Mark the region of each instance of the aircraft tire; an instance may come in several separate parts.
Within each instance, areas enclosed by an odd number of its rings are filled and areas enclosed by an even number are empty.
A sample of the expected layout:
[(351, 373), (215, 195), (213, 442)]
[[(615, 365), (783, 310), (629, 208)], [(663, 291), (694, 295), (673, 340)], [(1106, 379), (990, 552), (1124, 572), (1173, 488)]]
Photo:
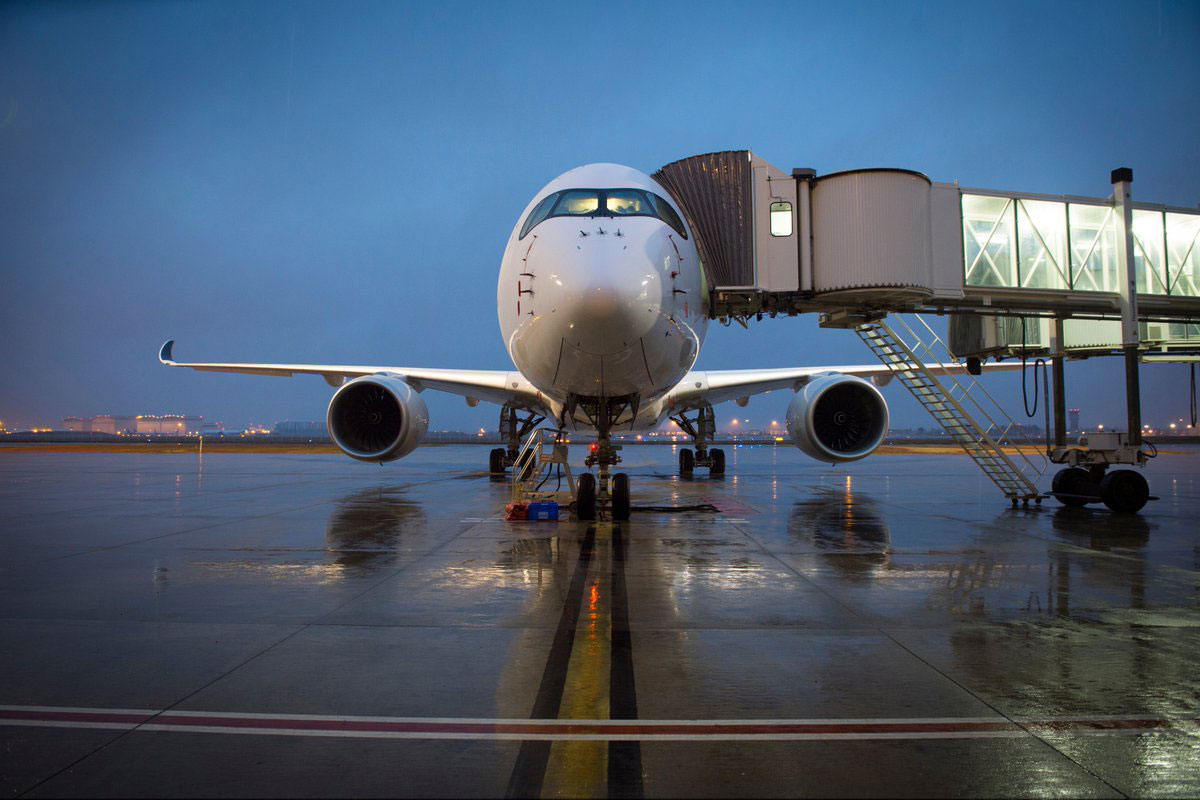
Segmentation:
[(1052, 481), (1052, 492), (1063, 505), (1070, 507), (1082, 507), (1089, 501), (1086, 497), (1095, 495), (1095, 489), (1088, 471), (1079, 467), (1070, 467), (1057, 472)]
[(1141, 509), (1146, 503), (1149, 497), (1149, 488), (1145, 479), (1140, 473), (1133, 470), (1124, 469), (1108, 472), (1100, 483), (1100, 495), (1105, 505), (1114, 512), (1123, 513), (1134, 513)]
[(490, 451), (489, 462), (489, 470), (493, 475), (498, 474), (503, 474), (506, 470), (504, 460), (506, 453), (505, 448), (495, 448)]
[(580, 475), (577, 487), (576, 507), (575, 516), (577, 520), (594, 520), (596, 516), (596, 483), (594, 475), (590, 473), (584, 473)]
[(695, 461), (693, 451), (688, 448), (682, 448), (679, 452), (679, 472), (681, 476), (691, 476), (694, 470)]
[(630, 483), (628, 475), (624, 473), (618, 473), (613, 476), (611, 506), (612, 520), (617, 521), (625, 521), (629, 519), (631, 510), (630, 499)]
[(710, 451), (710, 466), (709, 471), (710, 475), (724, 475), (725, 471), (725, 454), (723, 449), (715, 448)]

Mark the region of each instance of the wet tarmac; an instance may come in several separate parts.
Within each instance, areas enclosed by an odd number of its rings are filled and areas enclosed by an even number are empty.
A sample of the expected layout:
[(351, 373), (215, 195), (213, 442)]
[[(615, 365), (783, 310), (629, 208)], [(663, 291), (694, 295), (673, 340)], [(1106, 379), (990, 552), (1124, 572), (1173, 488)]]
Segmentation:
[(720, 512), (639, 512), (626, 524), (502, 521), (508, 486), (483, 474), (486, 447), (430, 447), (385, 468), (322, 455), (0, 455), (0, 791), (9, 796), (696, 796), (1200, 796), (1200, 450), (1157, 458), (1146, 472), (1158, 500), (1136, 516), (1116, 516), (1102, 509), (1012, 509), (964, 456), (877, 456), (847, 467), (822, 466), (785, 447), (732, 448), (726, 478), (678, 480), (671, 447), (626, 448), (636, 505), (716, 505)]

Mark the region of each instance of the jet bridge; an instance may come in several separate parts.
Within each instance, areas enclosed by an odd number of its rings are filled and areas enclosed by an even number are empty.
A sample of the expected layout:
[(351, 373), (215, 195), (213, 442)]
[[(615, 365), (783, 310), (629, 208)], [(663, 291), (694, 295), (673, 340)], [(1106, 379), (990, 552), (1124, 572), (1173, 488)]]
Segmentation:
[[(899, 169), (862, 169), (819, 176), (811, 169), (780, 170), (749, 151), (725, 151), (682, 159), (663, 167), (653, 175), (678, 201), (697, 237), (711, 292), (711, 317), (744, 320), (762, 314), (912, 311), (940, 313), (965, 312), (1087, 319), (1120, 319), (1124, 293), (1121, 260), (1127, 228), (1134, 248), (1129, 267), (1135, 283), (1139, 320), (1200, 323), (1200, 210), (1138, 202), (961, 188), (957, 184), (935, 183), (919, 172)], [(1177, 329), (1173, 341), (1195, 336)]]
[[(1055, 446), (1050, 459), (1073, 467), (1063, 490), (1056, 475), (1055, 490), (1065, 503), (1101, 499), (1101, 480), (1109, 463), (1144, 463), (1137, 374), (1141, 360), (1200, 360), (1200, 210), (1132, 201), (1130, 169), (1113, 170), (1111, 197), (1087, 198), (961, 188), (957, 184), (935, 183), (919, 172), (899, 169), (863, 169), (818, 176), (813, 169), (780, 170), (749, 151), (725, 151), (686, 158), (666, 165), (653, 175), (677, 200), (695, 233), (710, 292), (710, 316), (728, 322), (819, 312), (822, 326), (853, 328), (932, 412), (957, 400), (942, 393), (939, 382), (919, 380), (921, 343), (912, 350), (880, 322), (887, 314), (910, 312), (950, 315), (948, 350), (971, 363), (987, 357), (1047, 355), (1054, 365)], [(1128, 433), (1101, 448), (1066, 444), (1063, 358), (1109, 354), (1125, 356)], [(1115, 495), (1146, 494), (1140, 474), (1113, 481), (1111, 507), (1131, 507)], [(1037, 497), (1030, 481), (1022, 492), (985, 469), (1012, 500)], [(993, 426), (976, 425), (981, 442)], [(950, 433), (961, 440), (970, 426)]]

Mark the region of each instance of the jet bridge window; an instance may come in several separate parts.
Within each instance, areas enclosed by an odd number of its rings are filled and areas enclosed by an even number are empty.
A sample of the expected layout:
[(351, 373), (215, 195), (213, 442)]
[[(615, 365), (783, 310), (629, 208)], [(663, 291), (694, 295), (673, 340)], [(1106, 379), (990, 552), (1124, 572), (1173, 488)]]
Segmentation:
[(770, 228), (771, 235), (775, 237), (786, 237), (791, 235), (793, 230), (792, 219), (792, 203), (784, 201), (771, 203), (769, 208)]
[(656, 194), (639, 189), (570, 189), (551, 194), (542, 200), (531, 212), (522, 227), (519, 238), (523, 238), (534, 228), (546, 219), (560, 216), (613, 217), (646, 216), (660, 219), (686, 239), (686, 230), (679, 216), (667, 202)]

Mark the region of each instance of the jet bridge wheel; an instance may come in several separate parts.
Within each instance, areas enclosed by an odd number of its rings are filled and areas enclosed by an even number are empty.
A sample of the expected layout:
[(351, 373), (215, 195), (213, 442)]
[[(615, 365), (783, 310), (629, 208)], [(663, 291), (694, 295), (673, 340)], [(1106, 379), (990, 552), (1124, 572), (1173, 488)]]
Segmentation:
[(489, 470), (493, 475), (505, 473), (506, 469), (505, 462), (506, 450), (503, 448), (495, 448), (490, 451), (489, 462)]
[(679, 452), (679, 471), (681, 476), (689, 477), (693, 474), (695, 463), (694, 455), (691, 449), (687, 448), (681, 448)]
[(710, 461), (709, 472), (710, 476), (715, 475), (724, 475), (725, 471), (725, 454), (723, 449), (714, 448), (709, 451), (710, 455)]
[(1089, 473), (1086, 469), (1079, 467), (1070, 467), (1059, 471), (1055, 475), (1052, 482), (1052, 492), (1063, 505), (1070, 507), (1081, 507), (1088, 503), (1090, 498), (1095, 498), (1096, 490)]
[(594, 520), (596, 516), (596, 477), (590, 473), (583, 473), (578, 479), (575, 516), (579, 520)]
[(1131, 513), (1138, 511), (1145, 505), (1149, 497), (1149, 487), (1143, 475), (1133, 470), (1124, 469), (1111, 471), (1105, 475), (1100, 484), (1100, 496), (1106, 506), (1114, 512)]

